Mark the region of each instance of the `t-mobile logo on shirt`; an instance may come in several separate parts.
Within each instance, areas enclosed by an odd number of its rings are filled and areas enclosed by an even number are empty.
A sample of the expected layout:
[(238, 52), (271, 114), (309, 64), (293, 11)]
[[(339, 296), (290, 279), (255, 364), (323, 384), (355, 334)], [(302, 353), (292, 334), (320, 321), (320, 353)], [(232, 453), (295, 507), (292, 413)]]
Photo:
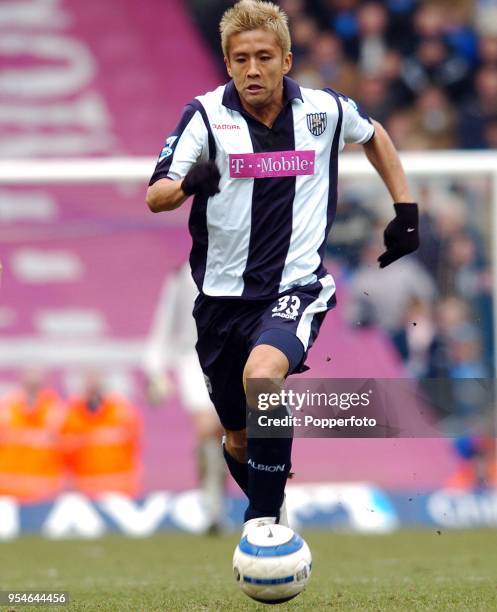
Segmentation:
[(230, 154), (229, 159), (230, 177), (235, 179), (284, 177), (304, 175), (314, 175), (315, 171), (315, 151), (279, 151), (275, 152), (256, 153), (236, 154)]

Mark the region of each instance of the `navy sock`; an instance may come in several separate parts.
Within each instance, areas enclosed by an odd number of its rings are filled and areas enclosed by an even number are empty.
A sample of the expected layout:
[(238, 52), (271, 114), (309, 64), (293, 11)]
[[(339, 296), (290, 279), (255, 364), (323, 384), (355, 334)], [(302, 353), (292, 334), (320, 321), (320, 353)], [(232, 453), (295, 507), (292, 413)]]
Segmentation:
[[(267, 516), (275, 516), (279, 521), (279, 511), (284, 499), (284, 492), (288, 476), (291, 468), (292, 428), (286, 428), (285, 433), (288, 437), (266, 438), (249, 436), (247, 441), (248, 463), (248, 489), (249, 505), (245, 513), (245, 520)], [(280, 417), (288, 414), (286, 408), (282, 407), (267, 412), (273, 417)], [(279, 434), (283, 433), (280, 429)]]
[(247, 495), (248, 487), (248, 474), (247, 463), (242, 463), (238, 461), (228, 453), (225, 447), (225, 445), (223, 442), (223, 454), (228, 468), (231, 475), (243, 492)]

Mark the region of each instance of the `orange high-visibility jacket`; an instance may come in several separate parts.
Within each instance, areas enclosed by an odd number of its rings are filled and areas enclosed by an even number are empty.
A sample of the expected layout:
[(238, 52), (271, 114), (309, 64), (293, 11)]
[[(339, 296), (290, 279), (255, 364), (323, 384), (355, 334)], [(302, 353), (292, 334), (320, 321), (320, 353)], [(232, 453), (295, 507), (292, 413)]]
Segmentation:
[(137, 495), (140, 489), (141, 473), (140, 450), (139, 443), (141, 431), (141, 423), (137, 409), (118, 395), (105, 395), (99, 407), (94, 411), (88, 410), (83, 397), (76, 397), (69, 401), (68, 410), (63, 429), (64, 443), (67, 465), (74, 488), (90, 496), (95, 496), (105, 492), (118, 492), (133, 496)]
[(62, 450), (60, 444), (60, 431), (64, 417), (64, 408), (58, 395), (52, 389), (42, 389), (37, 395), (33, 404), (29, 406), (26, 393), (20, 389), (9, 394), (0, 400), (0, 495), (13, 496), (23, 502), (34, 502), (51, 499), (61, 490), (64, 482), (64, 463)]

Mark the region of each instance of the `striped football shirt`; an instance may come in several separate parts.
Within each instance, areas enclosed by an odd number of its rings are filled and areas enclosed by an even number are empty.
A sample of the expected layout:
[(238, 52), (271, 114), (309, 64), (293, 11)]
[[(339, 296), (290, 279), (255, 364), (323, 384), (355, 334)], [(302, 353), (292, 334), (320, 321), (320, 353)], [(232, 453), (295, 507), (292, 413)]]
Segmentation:
[(209, 198), (196, 196), (193, 201), (189, 222), (193, 245), (190, 257), (193, 277), (200, 292), (210, 296), (262, 299), (276, 297), (293, 289), (313, 283), (327, 275), (323, 262), (326, 240), (335, 215), (337, 200), (338, 153), (346, 143), (367, 143), (375, 132), (370, 120), (360, 112), (352, 100), (331, 90), (314, 90), (301, 87), (292, 79), (284, 77), (284, 107), (270, 129), (245, 111), (232, 81), (194, 100), (186, 106), (179, 124), (166, 141), (149, 184), (163, 178), (181, 180), (198, 160), (215, 160), (221, 174), (220, 193)]

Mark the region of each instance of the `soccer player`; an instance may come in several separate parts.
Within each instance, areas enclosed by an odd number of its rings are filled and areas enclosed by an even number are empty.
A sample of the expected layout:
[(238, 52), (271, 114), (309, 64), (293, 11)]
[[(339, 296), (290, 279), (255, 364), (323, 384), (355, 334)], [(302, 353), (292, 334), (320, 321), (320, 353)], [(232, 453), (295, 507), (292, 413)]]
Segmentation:
[(170, 393), (172, 386), (168, 378), (168, 371), (175, 374), (178, 393), (183, 407), (189, 413), (195, 436), (198, 479), (201, 485), (202, 497), (206, 520), (205, 533), (213, 535), (222, 532), (225, 480), (225, 466), (220, 443), (223, 432), (217, 415), (208, 393), (195, 348), (197, 333), (192, 310), (198, 291), (191, 275), (190, 266), (186, 263), (165, 280), (151, 328), (143, 362), (143, 367), (148, 379), (148, 396), (150, 401), (156, 404), (165, 400)]
[[(274, 4), (257, 0), (242, 0), (226, 11), (220, 25), (223, 52), (230, 82), (187, 103), (179, 123), (162, 150), (147, 193), (147, 204), (153, 212), (169, 211), (181, 206), (190, 195), (194, 196), (189, 222), (193, 243), (190, 259), (193, 276), (200, 293), (193, 308), (198, 331), (197, 350), (213, 401), (225, 431), (224, 458), (233, 477), (250, 500), (245, 515), (246, 524), (283, 521), (284, 490), (291, 464), (291, 437), (260, 438), (246, 435), (246, 406), (257, 408), (249, 381), (264, 381), (270, 391), (290, 374), (303, 371), (307, 353), (316, 338), (327, 311), (335, 305), (335, 282), (323, 265), (324, 248), (336, 209), (338, 154), (346, 143), (360, 143), (391, 194), (396, 214), (384, 232), (386, 250), (378, 259), (381, 268), (418, 248), (418, 213), (395, 148), (381, 125), (363, 115), (352, 100), (330, 89), (320, 91), (303, 88), (287, 76), (292, 66), (291, 42), (286, 15)], [(287, 413), (284, 405), (274, 410), (274, 416)]]

